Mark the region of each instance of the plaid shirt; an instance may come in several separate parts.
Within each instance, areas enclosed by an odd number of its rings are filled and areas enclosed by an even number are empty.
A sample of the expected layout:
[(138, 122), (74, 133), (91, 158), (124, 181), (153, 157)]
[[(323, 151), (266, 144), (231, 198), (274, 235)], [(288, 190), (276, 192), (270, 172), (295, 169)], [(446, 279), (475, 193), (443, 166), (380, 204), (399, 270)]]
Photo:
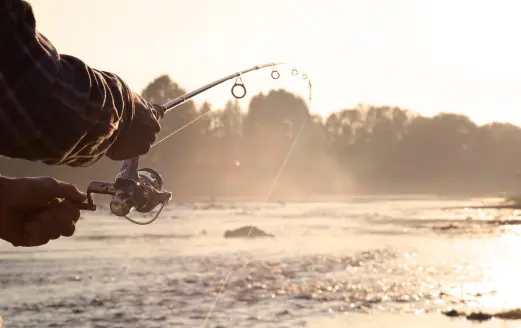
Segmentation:
[(119, 77), (114, 74), (93, 69), (77, 58), (67, 55), (59, 54), (52, 44), (42, 35), (36, 31), (35, 18), (30, 4), (21, 0), (0, 0), (0, 155), (34, 161), (41, 161), (51, 165), (88, 166), (99, 160), (112, 144), (119, 133), (127, 128), (133, 117), (134, 109), (134, 99), (140, 96), (133, 92), (129, 88)]

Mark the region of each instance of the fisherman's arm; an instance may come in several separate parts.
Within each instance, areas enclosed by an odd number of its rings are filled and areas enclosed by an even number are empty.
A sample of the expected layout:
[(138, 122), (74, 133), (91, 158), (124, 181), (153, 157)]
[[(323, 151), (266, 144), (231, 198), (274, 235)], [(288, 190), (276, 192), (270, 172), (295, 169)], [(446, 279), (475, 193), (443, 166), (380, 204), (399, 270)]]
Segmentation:
[[(34, 15), (30, 4), (21, 0), (1, 0), (0, 5), (0, 48), (4, 48), (0, 54), (0, 154), (8, 157), (42, 161), (48, 164), (78, 166), (89, 166), (111, 152), (111, 146), (124, 134), (128, 140), (130, 123), (137, 127), (139, 123), (132, 122), (135, 117), (145, 120), (153, 132), (143, 134), (140, 142), (150, 146), (159, 130), (159, 126), (153, 115), (158, 115), (155, 108), (131, 90), (125, 82), (115, 74), (94, 69), (85, 64), (82, 60), (68, 55), (61, 55), (45, 37), (37, 32)], [(141, 145), (139, 153), (126, 156), (131, 157), (141, 155), (148, 150), (147, 145)], [(140, 115), (136, 115), (136, 110), (140, 110)], [(140, 148), (139, 141), (136, 147)]]

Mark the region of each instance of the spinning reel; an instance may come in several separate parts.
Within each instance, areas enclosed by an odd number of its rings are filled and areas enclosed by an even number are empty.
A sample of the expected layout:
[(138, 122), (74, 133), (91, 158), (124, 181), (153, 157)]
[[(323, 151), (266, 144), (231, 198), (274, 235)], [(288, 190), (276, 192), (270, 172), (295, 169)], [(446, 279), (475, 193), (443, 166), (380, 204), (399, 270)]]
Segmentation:
[[(93, 211), (97, 210), (97, 206), (94, 202), (92, 194), (100, 194), (111, 195), (110, 210), (116, 216), (123, 217), (132, 222), (138, 224), (148, 224), (154, 221), (159, 215), (164, 207), (171, 199), (171, 193), (167, 191), (162, 190), (163, 182), (159, 173), (152, 169), (147, 168), (137, 169), (139, 160), (136, 158), (124, 161), (118, 174), (113, 182), (91, 181), (87, 189), (87, 203), (79, 204), (79, 209)], [(141, 213), (149, 213), (160, 204), (162, 206), (156, 215), (152, 220), (145, 222), (140, 222), (129, 218), (128, 214), (134, 210)]]

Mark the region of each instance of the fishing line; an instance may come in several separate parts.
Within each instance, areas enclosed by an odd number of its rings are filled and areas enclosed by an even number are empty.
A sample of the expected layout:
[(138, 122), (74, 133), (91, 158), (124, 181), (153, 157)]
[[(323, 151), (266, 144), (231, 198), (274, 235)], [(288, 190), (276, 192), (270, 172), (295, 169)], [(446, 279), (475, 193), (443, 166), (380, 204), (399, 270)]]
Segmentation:
[[(279, 181), (283, 171), (287, 164), (289, 159), (299, 140), (301, 135), (311, 116), (311, 115), (308, 111), (306, 118), (302, 124), (287, 153), (282, 163), (279, 168), (271, 186), (259, 210), (254, 218), (258, 216), (264, 209), (270, 198), (275, 188)], [(210, 317), (214, 310), (224, 290), (233, 271), (233, 268), (227, 274), (220, 288), (210, 309), (207, 314), (204, 322), (202, 328), (206, 327)], [(312, 85), (310, 80), (308, 80), (309, 97), (308, 100), (308, 109), (311, 110), (311, 98), (312, 100), (311, 89)], [(294, 76), (298, 76), (298, 71), (293, 67), (292, 74)], [(253, 230), (253, 224), (249, 229), (247, 237), (250, 237), (251, 233)], [(302, 79), (307, 80), (308, 76), (306, 74), (302, 74)], [(278, 79), (273, 76), (274, 72), (272, 72), (272, 76), (274, 79)]]
[(152, 148), (171, 137), (177, 133), (184, 129), (192, 124), (210, 113), (210, 111), (208, 111), (200, 115), (194, 119), (183, 126), (179, 128), (165, 137), (153, 144), (151, 147)]

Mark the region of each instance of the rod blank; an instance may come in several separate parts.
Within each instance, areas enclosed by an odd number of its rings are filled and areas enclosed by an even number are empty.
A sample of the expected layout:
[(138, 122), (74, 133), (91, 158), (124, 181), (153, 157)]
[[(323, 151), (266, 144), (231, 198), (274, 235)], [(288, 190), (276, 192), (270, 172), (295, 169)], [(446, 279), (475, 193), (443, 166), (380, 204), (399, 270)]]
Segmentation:
[(243, 74), (253, 71), (272, 66), (280, 65), (286, 63), (280, 62), (274, 62), (266, 64), (255, 66), (251, 68), (235, 73), (208, 84), (193, 91), (179, 97), (170, 101), (163, 105), (165, 109), (165, 113), (174, 108), (182, 104), (188, 100), (203, 92), (208, 90), (222, 83), (232, 79), (238, 77)]

